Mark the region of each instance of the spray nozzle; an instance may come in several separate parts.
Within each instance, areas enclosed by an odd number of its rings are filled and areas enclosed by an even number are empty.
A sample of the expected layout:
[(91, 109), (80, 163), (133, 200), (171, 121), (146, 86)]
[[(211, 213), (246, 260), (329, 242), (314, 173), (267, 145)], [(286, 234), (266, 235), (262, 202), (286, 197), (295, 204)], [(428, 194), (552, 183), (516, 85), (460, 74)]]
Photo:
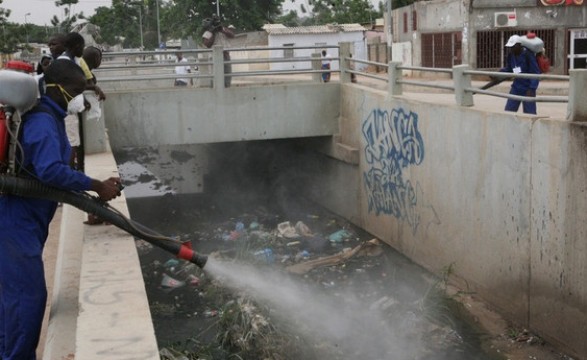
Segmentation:
[(191, 241), (187, 241), (183, 242), (177, 254), (177, 257), (191, 262), (201, 268), (202, 268), (206, 265), (208, 257), (205, 255), (201, 255), (192, 250)]

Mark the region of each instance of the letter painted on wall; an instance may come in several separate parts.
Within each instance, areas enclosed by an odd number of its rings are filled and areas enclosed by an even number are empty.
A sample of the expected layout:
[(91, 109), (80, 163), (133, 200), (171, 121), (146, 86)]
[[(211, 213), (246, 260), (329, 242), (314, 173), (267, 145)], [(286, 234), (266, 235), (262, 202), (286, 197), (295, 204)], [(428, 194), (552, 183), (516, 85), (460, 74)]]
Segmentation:
[(368, 197), (368, 211), (373, 212), (377, 215), (386, 214), (408, 222), (415, 234), (421, 218), (418, 212), (418, 197), (415, 189), (409, 180), (404, 179), (403, 171), (410, 166), (416, 166), (422, 163), (425, 151), (422, 137), (418, 129), (418, 114), (411, 112), (407, 112), (400, 108), (389, 111), (377, 109), (372, 111), (361, 127), (366, 144), (364, 151), (365, 159), (369, 169), (363, 173), (364, 184)]
[(585, 4), (584, 0), (537, 0), (538, 5), (547, 6), (580, 6)]

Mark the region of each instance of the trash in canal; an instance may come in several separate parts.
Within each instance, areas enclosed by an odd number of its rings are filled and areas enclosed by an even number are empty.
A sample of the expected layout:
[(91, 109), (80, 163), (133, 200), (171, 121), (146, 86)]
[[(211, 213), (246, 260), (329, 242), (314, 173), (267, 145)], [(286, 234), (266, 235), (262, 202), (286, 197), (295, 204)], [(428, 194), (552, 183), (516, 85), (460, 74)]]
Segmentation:
[(197, 246), (211, 255), (204, 269), (171, 259), (154, 248), (141, 250), (141, 259), (159, 346), (170, 351), (161, 354), (164, 359), (174, 360), (186, 355), (188, 359), (268, 359), (281, 360), (422, 359), (455, 360), (485, 359), (478, 348), (469, 344), (468, 336), (452, 328), (458, 321), (438, 287), (440, 282), (380, 241), (339, 219), (322, 212), (316, 215), (275, 221), (279, 215), (269, 214), (264, 209), (237, 214), (233, 218), (221, 217), (215, 222), (207, 219), (198, 223), (188, 218), (193, 227), (185, 236), (200, 240)]

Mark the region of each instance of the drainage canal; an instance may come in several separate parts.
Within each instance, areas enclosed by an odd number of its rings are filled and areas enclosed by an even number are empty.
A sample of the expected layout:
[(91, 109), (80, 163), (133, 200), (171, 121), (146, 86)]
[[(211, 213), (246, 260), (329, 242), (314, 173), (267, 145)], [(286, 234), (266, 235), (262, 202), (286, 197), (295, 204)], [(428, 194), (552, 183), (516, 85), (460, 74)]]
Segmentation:
[[(349, 222), (312, 202), (299, 187), (309, 185), (299, 181), (299, 172), (290, 159), (310, 161), (302, 151), (287, 144), (216, 145), (211, 152), (210, 168), (204, 184), (205, 192), (198, 195), (168, 195), (129, 199), (129, 209), (133, 218), (162, 233), (191, 240), (195, 249), (211, 256), (204, 270), (192, 264), (179, 261), (139, 240), (138, 247), (157, 338), (162, 359), (305, 359), (392, 359), (463, 360), (495, 358), (483, 350), (483, 336), (467, 319), (467, 315), (457, 302), (445, 296), (443, 274), (430, 274), (369, 234), (355, 227)], [(117, 152), (117, 162), (129, 170), (137, 151)], [(142, 178), (136, 174), (122, 173), (123, 178)], [(230, 159), (222, 155), (228, 147), (232, 150)], [(282, 179), (293, 177), (298, 179), (293, 183)], [(127, 186), (146, 185), (128, 182)]]

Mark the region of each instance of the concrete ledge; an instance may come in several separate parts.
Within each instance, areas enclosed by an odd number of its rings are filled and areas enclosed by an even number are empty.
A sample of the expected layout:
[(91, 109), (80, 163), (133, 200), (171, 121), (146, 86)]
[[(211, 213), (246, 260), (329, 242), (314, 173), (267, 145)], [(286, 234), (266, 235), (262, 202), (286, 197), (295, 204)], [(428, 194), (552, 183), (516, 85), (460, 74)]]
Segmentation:
[(354, 165), (359, 165), (359, 153), (358, 149), (352, 147), (341, 143), (335, 143), (333, 150), (334, 157), (349, 164)]
[(79, 281), (81, 263), (82, 243), (84, 228), (84, 213), (76, 208), (69, 205), (64, 204), (62, 210), (62, 218), (55, 270), (54, 286), (45, 345), (43, 355), (43, 360), (66, 359), (75, 352), (76, 331), (76, 324), (78, 312), (78, 303)]
[[(116, 227), (105, 225), (89, 226), (83, 224), (85, 213), (64, 204), (58, 260), (55, 272), (55, 284), (43, 359), (49, 360), (64, 359), (159, 359), (158, 349), (134, 238)], [(111, 152), (86, 156), (87, 175), (101, 180), (117, 175), (116, 165)], [(127, 216), (128, 210), (123, 196), (112, 201), (111, 205)]]

